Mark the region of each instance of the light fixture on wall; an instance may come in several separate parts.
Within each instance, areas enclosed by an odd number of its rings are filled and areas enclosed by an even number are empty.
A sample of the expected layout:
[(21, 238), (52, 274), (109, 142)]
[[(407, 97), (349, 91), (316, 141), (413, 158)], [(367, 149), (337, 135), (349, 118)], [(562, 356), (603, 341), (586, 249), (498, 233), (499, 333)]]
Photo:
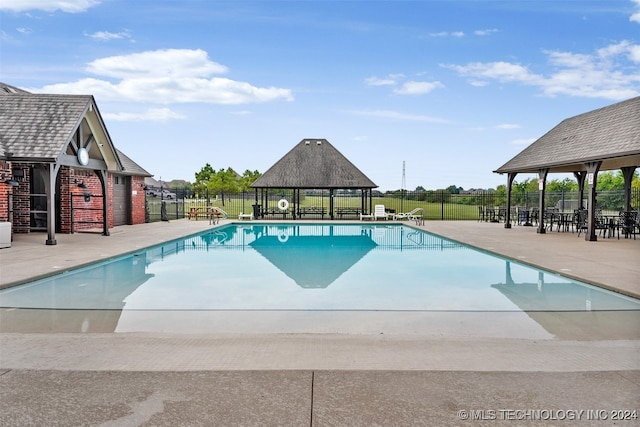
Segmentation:
[(78, 185), (76, 186), (83, 189), (87, 189), (88, 188), (86, 184), (85, 185), (84, 180), (82, 180), (78, 181), (77, 178), (74, 182)]
[(18, 187), (20, 183), (11, 177), (5, 180), (5, 174), (3, 173), (4, 174), (0, 174), (0, 179), (5, 181), (4, 182), (4, 183), (13, 187)]

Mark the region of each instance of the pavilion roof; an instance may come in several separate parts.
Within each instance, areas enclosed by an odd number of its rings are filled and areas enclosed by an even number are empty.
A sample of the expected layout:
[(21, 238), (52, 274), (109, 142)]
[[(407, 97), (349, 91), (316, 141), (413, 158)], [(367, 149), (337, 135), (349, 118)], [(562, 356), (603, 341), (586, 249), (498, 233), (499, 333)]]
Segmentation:
[(571, 172), (586, 171), (586, 162), (603, 161), (600, 170), (612, 170), (627, 166), (640, 166), (640, 96), (631, 99), (565, 119), (556, 126), (494, 172), (499, 173), (536, 173), (541, 169), (547, 169), (551, 172)]
[(364, 189), (378, 187), (370, 179), (325, 139), (303, 139), (253, 183), (250, 187), (259, 188), (288, 188), (311, 189)]

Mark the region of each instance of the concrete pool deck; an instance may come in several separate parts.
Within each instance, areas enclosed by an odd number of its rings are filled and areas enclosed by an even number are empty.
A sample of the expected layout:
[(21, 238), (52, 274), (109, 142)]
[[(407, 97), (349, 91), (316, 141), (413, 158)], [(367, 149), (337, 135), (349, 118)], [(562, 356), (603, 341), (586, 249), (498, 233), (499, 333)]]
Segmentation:
[[(630, 313), (625, 323), (628, 330), (620, 336), (567, 339), (527, 339), (495, 336), (472, 329), (476, 319), (460, 320), (456, 333), (446, 330), (428, 332), (403, 331), (401, 318), (390, 333), (344, 333), (248, 334), (230, 333), (200, 334), (145, 333), (0, 333), (0, 424), (5, 425), (392, 425), (475, 425), (481, 420), (490, 425), (547, 425), (551, 424), (612, 425), (612, 418), (640, 408), (640, 313)], [(617, 238), (588, 242), (572, 233), (537, 234), (534, 228), (515, 226), (508, 231), (500, 224), (469, 222), (427, 222), (420, 228), (476, 247), (632, 295), (640, 295), (640, 240)], [(178, 221), (118, 227), (107, 237), (96, 234), (57, 235), (58, 246), (44, 246), (45, 234), (16, 235), (12, 248), (0, 250), (0, 287), (65, 270), (208, 229), (208, 221)], [(619, 421), (618, 425), (637, 425), (637, 418)], [(510, 323), (509, 317), (496, 322)]]

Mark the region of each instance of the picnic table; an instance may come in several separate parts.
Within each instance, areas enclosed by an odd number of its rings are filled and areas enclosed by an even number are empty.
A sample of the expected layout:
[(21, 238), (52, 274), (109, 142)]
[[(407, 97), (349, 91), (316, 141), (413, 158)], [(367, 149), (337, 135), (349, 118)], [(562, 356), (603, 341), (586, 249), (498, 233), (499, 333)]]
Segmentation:
[(298, 210), (298, 214), (301, 218), (302, 217), (306, 215), (320, 215), (323, 219), (326, 214), (326, 208), (324, 207), (317, 207), (313, 206), (311, 207), (302, 207)]
[(208, 208), (204, 207), (191, 207), (187, 215), (189, 220), (193, 219), (194, 217), (196, 221), (200, 217), (208, 218), (209, 212), (208, 213)]
[(190, 221), (193, 217), (197, 221), (199, 217), (203, 217), (209, 219), (210, 223), (216, 224), (215, 223), (219, 222), (219, 218), (223, 216), (223, 212), (219, 209), (215, 207), (191, 207), (187, 215), (187, 216)]
[(344, 215), (345, 216), (357, 216), (361, 213), (361, 209), (360, 208), (350, 207), (340, 207), (336, 209), (336, 212), (340, 219), (342, 219)]
[(284, 210), (279, 209), (281, 208), (275, 207), (268, 207), (263, 211), (263, 215), (267, 216), (271, 216), (282, 215), (282, 219), (285, 220), (288, 213), (288, 209)]

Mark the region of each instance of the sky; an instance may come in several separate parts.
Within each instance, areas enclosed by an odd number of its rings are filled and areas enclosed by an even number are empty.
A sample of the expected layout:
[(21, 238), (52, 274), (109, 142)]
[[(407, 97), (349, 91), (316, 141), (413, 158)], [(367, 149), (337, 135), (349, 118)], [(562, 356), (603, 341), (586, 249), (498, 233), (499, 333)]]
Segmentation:
[[(452, 185), (466, 189), (491, 188), (506, 184), (507, 178), (492, 172), (566, 118), (640, 95), (640, 0), (417, 0), (409, 1), (353, 0), (245, 1), (167, 0), (0, 0), (0, 81), (35, 93), (92, 94), (115, 146), (160, 180), (194, 180), (194, 174), (208, 163), (216, 169), (255, 170), (263, 173), (304, 138), (325, 138), (384, 191), (405, 188), (443, 189)], [(518, 174), (517, 181), (536, 177)]]

